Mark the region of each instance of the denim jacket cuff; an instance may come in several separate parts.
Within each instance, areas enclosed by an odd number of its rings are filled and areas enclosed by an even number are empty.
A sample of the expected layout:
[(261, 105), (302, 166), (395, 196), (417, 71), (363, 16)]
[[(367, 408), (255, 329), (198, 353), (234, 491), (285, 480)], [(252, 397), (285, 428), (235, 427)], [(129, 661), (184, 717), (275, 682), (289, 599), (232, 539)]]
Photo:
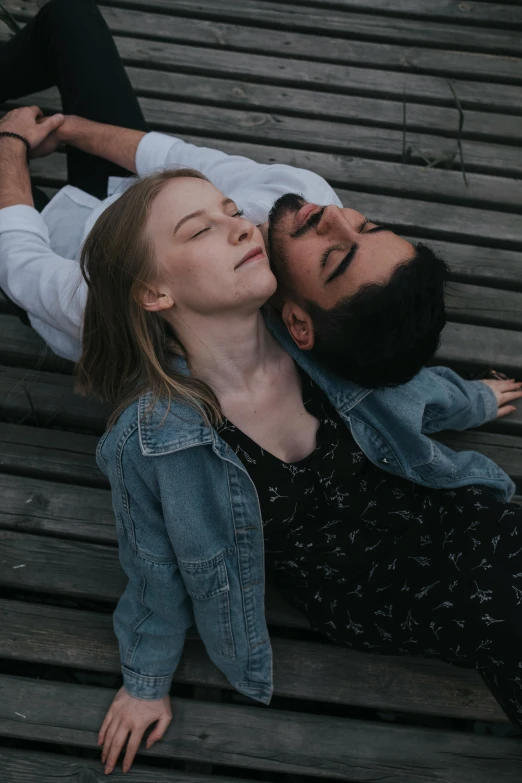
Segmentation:
[(170, 690), (173, 674), (158, 676), (146, 675), (140, 674), (122, 665), (122, 671), (124, 683), (124, 687), (127, 693), (135, 698), (146, 700), (160, 699), (168, 695)]
[(479, 380), (480, 381), (471, 381), (472, 384), (475, 385), (478, 390), (483, 401), (485, 413), (484, 423), (488, 422), (496, 418), (498, 411), (498, 403), (494, 392), (488, 385)]

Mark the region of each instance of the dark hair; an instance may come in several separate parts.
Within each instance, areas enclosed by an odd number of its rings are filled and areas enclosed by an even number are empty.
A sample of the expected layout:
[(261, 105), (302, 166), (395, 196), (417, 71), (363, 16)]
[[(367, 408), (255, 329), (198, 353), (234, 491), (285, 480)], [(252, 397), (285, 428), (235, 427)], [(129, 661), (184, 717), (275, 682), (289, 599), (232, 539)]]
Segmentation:
[(441, 332), (446, 322), (444, 299), (444, 284), (449, 276), (448, 266), (428, 247), (419, 243), (413, 258), (397, 267), (386, 284), (366, 284), (357, 293), (338, 304), (334, 309), (326, 310), (312, 302), (307, 302), (307, 310), (313, 321), (315, 341), (312, 351), (315, 357), (335, 373), (368, 388), (375, 388), (401, 385), (411, 380), (434, 355), (439, 345)]

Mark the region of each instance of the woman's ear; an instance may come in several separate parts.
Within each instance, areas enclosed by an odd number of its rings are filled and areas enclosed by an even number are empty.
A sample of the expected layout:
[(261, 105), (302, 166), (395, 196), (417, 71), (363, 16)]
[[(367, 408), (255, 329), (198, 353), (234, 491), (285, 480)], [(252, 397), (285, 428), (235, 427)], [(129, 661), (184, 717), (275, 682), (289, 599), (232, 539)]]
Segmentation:
[(141, 290), (139, 296), (139, 302), (144, 309), (150, 312), (158, 312), (172, 308), (174, 303), (170, 295), (166, 293), (162, 293), (156, 290), (144, 286)]
[(301, 307), (291, 300), (286, 300), (283, 305), (281, 313), (282, 319), (297, 346), (302, 350), (311, 350), (314, 345), (314, 333), (313, 324), (309, 314)]

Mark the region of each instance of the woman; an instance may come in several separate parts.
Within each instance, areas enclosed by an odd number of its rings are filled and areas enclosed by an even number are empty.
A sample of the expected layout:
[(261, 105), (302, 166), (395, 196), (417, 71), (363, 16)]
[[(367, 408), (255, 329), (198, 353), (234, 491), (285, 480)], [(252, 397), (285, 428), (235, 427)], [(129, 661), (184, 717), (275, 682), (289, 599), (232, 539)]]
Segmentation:
[[(210, 656), (238, 690), (267, 704), (272, 693), (271, 653), (264, 613), (264, 557), (291, 601), (303, 611), (313, 627), (338, 643), (373, 652), (426, 655), (478, 669), (512, 720), (519, 721), (518, 674), (522, 601), (521, 508), (502, 501), (491, 489), (473, 483), (450, 491), (428, 489), (384, 471), (369, 460), (345, 424), (355, 427), (365, 393), (327, 395), (304, 374), (266, 328), (260, 309), (276, 289), (259, 230), (242, 218), (238, 207), (195, 171), (186, 170), (153, 175), (136, 183), (102, 214), (83, 247), (82, 268), (89, 287), (81, 360), (78, 366), (79, 387), (118, 405), (98, 448), (98, 464), (111, 480), (121, 560), (130, 581), (114, 615), (125, 686), (117, 695), (101, 728), (102, 760), (110, 773), (130, 732), (123, 768), (128, 771), (146, 728), (157, 720), (146, 747), (161, 738), (172, 716), (168, 693), (188, 628), (195, 622)], [(501, 404), (521, 396), (520, 383), (493, 382), (471, 386), (478, 397), (494, 392)]]

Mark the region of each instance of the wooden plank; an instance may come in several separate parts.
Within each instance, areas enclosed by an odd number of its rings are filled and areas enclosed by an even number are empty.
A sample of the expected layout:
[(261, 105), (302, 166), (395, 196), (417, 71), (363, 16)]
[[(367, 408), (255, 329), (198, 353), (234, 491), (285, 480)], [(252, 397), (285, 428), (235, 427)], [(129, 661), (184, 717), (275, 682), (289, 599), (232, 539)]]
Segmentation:
[[(62, 755), (31, 750), (2, 747), (0, 751), (0, 762), (3, 783), (58, 783), (64, 781), (77, 781), (77, 783), (96, 783), (103, 779), (103, 770), (99, 760), (82, 757), (76, 757), (70, 754)], [(224, 776), (218, 777), (207, 774), (192, 774), (188, 772), (165, 769), (158, 766), (145, 766), (136, 762), (132, 768), (132, 777), (135, 783), (252, 783), (243, 778)], [(125, 783), (129, 778), (128, 774), (124, 775), (120, 767), (111, 772), (110, 783)]]
[(0, 473), (0, 496), (2, 500), (0, 511), (0, 528), (24, 532), (57, 536), (74, 539), (83, 539), (98, 543), (116, 543), (116, 531), (110, 493), (106, 489), (90, 488), (51, 481)]
[[(193, 46), (119, 36), (114, 37), (121, 56), (127, 65), (147, 65), (163, 71), (180, 70), (190, 73), (235, 78), (246, 78), (250, 81), (299, 87), (319, 87), (331, 93), (371, 95), (389, 100), (394, 98), (402, 102), (404, 95), (409, 103), (435, 104), (455, 108), (455, 100), (448, 83), (449, 76), (464, 109), (480, 109), (514, 115), (522, 113), (522, 97), (515, 85), (491, 85), (489, 74), (486, 82), (453, 78), (456, 72), (460, 74), (460, 61), (455, 61), (452, 53), (440, 57), (440, 62), (445, 64), (443, 77), (420, 73), (422, 64), (410, 63), (408, 55), (402, 57), (402, 68), (406, 64), (412, 68), (412, 72), (380, 70), (365, 62), (357, 66), (307, 61), (303, 59), (281, 57), (277, 50), (270, 56), (197, 46)], [(262, 52), (270, 48), (264, 39), (269, 39), (273, 31), (262, 31)], [(519, 83), (522, 79), (521, 68), (517, 67), (512, 80)], [(314, 51), (322, 39), (317, 38)], [(519, 65), (516, 60), (510, 59), (511, 64)], [(347, 44), (343, 36), (342, 43), (346, 49)], [(484, 72), (481, 66), (477, 72)]]
[[(120, 54), (126, 64), (158, 67), (164, 71), (182, 69), (190, 73), (211, 74), (215, 76), (247, 79), (252, 82), (260, 82), (306, 88), (320, 88), (332, 93), (366, 95), (402, 101), (405, 95), (408, 103), (413, 102), (455, 107), (455, 100), (445, 77), (403, 72), (386, 71), (364, 67), (305, 61), (281, 57), (249, 54), (176, 44), (150, 42), (117, 36), (115, 40)], [(480, 109), (515, 115), (522, 113), (522, 96), (515, 85), (498, 85), (462, 79), (452, 79), (452, 83), (464, 109)]]
[(35, 478), (94, 487), (107, 488), (109, 483), (97, 466), (95, 459), (95, 451), (98, 440), (95, 436), (64, 432), (58, 430), (4, 423), (0, 423), (0, 468), (2, 472)]
[[(429, 245), (447, 260), (451, 267), (452, 279), (457, 281), (483, 285), (522, 292), (522, 254), (516, 252), (477, 246), (472, 244), (462, 244), (454, 242), (435, 241), (430, 238)], [(410, 241), (417, 242), (419, 237), (407, 236)], [(374, 206), (370, 204), (370, 209), (378, 211), (377, 200)]]
[(84, 541), (78, 542), (44, 536), (38, 536), (7, 530), (0, 530), (0, 558), (2, 565), (0, 572), (0, 584), (6, 587), (28, 590), (38, 590), (53, 595), (65, 595), (71, 598), (103, 600), (113, 603), (117, 601), (125, 588), (127, 580), (119, 565), (117, 550), (114, 546), (107, 546)]
[[(471, 25), (485, 25), (493, 27), (508, 27), (515, 29), (522, 24), (522, 8), (516, 5), (499, 2), (473, 2), (459, 3), (454, 0), (437, 0), (437, 3), (423, 4), (413, 0), (327, 0), (323, 3), (313, 0), (301, 0), (303, 5), (319, 6), (343, 10), (373, 12), (383, 16), (401, 16), (405, 15), (409, 18), (415, 18), (424, 19), (429, 22), (434, 20)], [(292, 0), (283, 0), (285, 3)]]
[(3, 416), (13, 423), (29, 423), (34, 426), (47, 427), (58, 424), (99, 433), (103, 432), (111, 409), (107, 406), (103, 406), (90, 398), (84, 398), (73, 393), (72, 378), (53, 373), (30, 371), (21, 368), (0, 366), (0, 395)]
[(436, 357), (437, 363), (451, 366), (464, 371), (471, 371), (478, 368), (487, 367), (493, 367), (506, 373), (511, 377), (517, 377), (520, 373), (520, 358), (522, 354), (522, 333), (496, 328), (457, 323), (448, 323), (443, 332), (441, 346)]
[(8, 314), (4, 315), (0, 314), (0, 354), (1, 360), (4, 364), (40, 370), (46, 370), (64, 373), (72, 373), (73, 363), (59, 357), (48, 347), (43, 339), (29, 326), (23, 324), (17, 316)]
[[(283, 163), (313, 170), (335, 185), (342, 202), (363, 211), (375, 210), (373, 216), (386, 223), (391, 223), (405, 233), (413, 231), (436, 238), (487, 244), (513, 249), (522, 249), (522, 223), (520, 216), (491, 209), (466, 206), (452, 206), (422, 199), (439, 199), (446, 202), (465, 200), (469, 203), (482, 203), (485, 198), (478, 187), (474, 190), (476, 202), (469, 195), (459, 196), (463, 186), (459, 172), (438, 170), (313, 151), (227, 140), (222, 138), (194, 136), (180, 132), (181, 137), (198, 145), (216, 148), (232, 154), (242, 154), (264, 163)], [(32, 161), (31, 168), (35, 180), (61, 184), (65, 184), (66, 176), (64, 155), (56, 154)], [(499, 198), (507, 198), (498, 194), (508, 180), (474, 173), (471, 178), (485, 187), (494, 182)], [(372, 192), (359, 196), (367, 187)], [(407, 198), (402, 198), (401, 193), (407, 193)], [(513, 190), (519, 188), (518, 181)]]
[[(207, 106), (172, 101), (166, 102), (151, 98), (140, 98), (140, 104), (148, 122), (156, 127), (178, 133), (201, 133), (205, 135), (221, 135), (241, 141), (260, 141), (306, 149), (401, 162), (403, 143), (403, 131), (387, 128), (367, 127), (362, 125), (301, 118), (297, 123), (294, 117), (279, 113), (271, 113), (224, 108), (215, 105), (210, 113)], [(467, 140), (462, 141), (466, 172), (514, 178), (522, 174), (522, 155), (518, 147)], [(457, 157), (453, 171), (436, 169), (435, 182), (441, 174), (450, 174), (446, 183), (448, 196), (485, 203), (496, 203), (517, 208), (522, 202), (522, 185), (516, 180), (488, 180), (492, 190), (487, 194), (476, 192), (488, 184), (478, 177), (468, 177), (469, 187), (464, 186)], [(446, 159), (456, 152), (455, 139), (409, 131), (407, 135), (407, 146), (411, 149), (407, 164), (402, 164), (404, 171), (412, 175), (407, 190), (415, 188), (414, 178), (419, 165), (425, 166), (425, 158), (431, 161)], [(458, 170), (458, 177), (450, 175)]]
[(487, 325), (516, 330), (522, 330), (522, 293), (518, 292), (489, 288), (477, 285), (471, 285), (452, 281), (447, 284), (445, 297), (448, 316), (449, 320), (473, 324)]
[[(239, 140), (254, 141), (258, 138), (282, 145), (287, 144), (305, 149), (356, 155), (401, 163), (403, 151), (403, 130), (360, 125), (360, 119), (351, 125), (347, 116), (343, 123), (301, 117), (298, 123), (281, 104), (282, 113), (271, 113), (233, 109), (215, 104), (211, 113), (206, 104), (193, 105), (193, 96), (188, 95), (190, 103), (161, 100), (141, 96), (140, 104), (149, 125), (166, 132), (181, 133), (200, 132), (235, 137)], [(470, 189), (462, 191), (462, 198), (476, 200), (482, 203), (501, 203), (514, 210), (522, 209), (522, 184), (514, 178), (522, 175), (522, 156), (519, 147), (481, 141), (463, 140), (463, 154), (467, 172), (511, 178), (487, 195), (473, 192), (481, 187), (479, 180), (469, 179)], [(432, 161), (449, 159), (457, 150), (455, 138), (438, 136), (409, 130), (406, 137), (409, 151), (406, 166), (425, 166), (425, 159)], [(49, 112), (59, 109), (55, 94), (29, 95), (15, 104), (36, 105)], [(453, 171), (458, 171), (460, 177), (460, 164), (456, 155)], [(207, 89), (212, 89), (212, 84), (207, 82)], [(237, 103), (245, 104), (244, 98)], [(454, 185), (453, 178), (448, 181)]]
[[(440, 50), (425, 46), (379, 43), (349, 38), (350, 30), (342, 38), (296, 32), (292, 30), (266, 30), (222, 21), (172, 16), (141, 10), (105, 6), (100, 9), (113, 34), (218, 48), (253, 53), (348, 64), (363, 67), (390, 69), (420, 73), (442, 74), (452, 78), (458, 73), (460, 79), (472, 78), (490, 81), (521, 82), (522, 72), (509, 56), (465, 52), (453, 49), (440, 56)], [(37, 3), (14, 0), (5, 6), (21, 22), (29, 20), (37, 11)]]
[[(475, 670), (457, 668), (437, 661), (407, 657), (363, 654), (327, 643), (290, 640), (273, 637), (272, 642), (274, 661), (274, 689), (277, 696), (401, 711), (477, 720), (506, 721), (505, 716)], [(120, 658), (110, 616), (99, 613), (0, 599), (0, 619), (10, 633), (0, 639), (0, 653), (4, 658), (111, 673), (120, 673)], [(200, 640), (189, 638), (175, 676), (175, 682), (229, 689), (230, 685), (209, 659)]]
[[(493, 777), (508, 782), (518, 780), (522, 754), (522, 746), (515, 740), (502, 740), (465, 733), (415, 728), (272, 709), (264, 709), (186, 700), (180, 698), (175, 700), (174, 718), (165, 735), (146, 755), (176, 759), (189, 759), (231, 766), (342, 780), (354, 779), (368, 780), (386, 777), (388, 783), (404, 783), (408, 780), (420, 783), (489, 783)], [(0, 680), (0, 732), (5, 736), (95, 748), (97, 732), (114, 694), (108, 689), (4, 676)]]
[[(187, 0), (147, 0), (147, 11), (157, 10), (163, 13), (215, 20), (221, 22), (243, 23), (263, 28), (310, 32), (360, 40), (380, 41), (432, 47), (518, 56), (522, 53), (521, 41), (515, 29), (474, 28), (471, 32), (466, 26), (432, 21), (427, 25), (424, 21), (410, 18), (405, 19), (371, 14), (343, 12), (328, 9), (270, 2), (265, 0), (260, 4), (250, 0), (224, 0), (217, 6), (209, 0), (198, 0), (197, 4)], [(141, 0), (110, 0), (107, 5), (143, 8)]]

